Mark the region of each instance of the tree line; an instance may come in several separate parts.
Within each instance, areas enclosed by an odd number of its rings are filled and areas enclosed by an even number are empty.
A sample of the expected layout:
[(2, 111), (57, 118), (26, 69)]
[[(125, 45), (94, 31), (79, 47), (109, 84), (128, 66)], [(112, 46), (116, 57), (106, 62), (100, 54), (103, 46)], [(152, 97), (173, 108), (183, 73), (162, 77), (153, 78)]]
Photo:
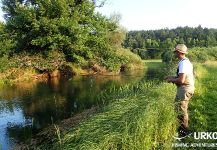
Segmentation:
[(217, 29), (214, 29), (202, 28), (200, 24), (198, 27), (178, 27), (174, 29), (170, 29), (150, 30), (144, 31), (146, 30), (138, 31), (129, 31), (123, 44), (124, 47), (129, 48), (135, 53), (139, 54), (143, 59), (156, 58), (160, 58), (162, 53), (173, 48), (176, 44), (181, 43), (186, 44), (188, 48), (199, 47), (212, 47), (217, 46)]
[[(46, 71), (52, 71), (56, 69), (72, 67), (73, 64), (81, 68), (88, 69), (95, 65), (105, 68), (108, 70), (113, 71), (120, 69), (121, 65), (125, 64), (129, 62), (129, 57), (121, 52), (120, 53), (121, 45), (125, 37), (125, 31), (119, 25), (118, 15), (108, 18), (95, 11), (96, 8), (102, 6), (104, 1), (90, 0), (1, 0), (2, 5), (2, 9), (5, 14), (5, 22), (0, 23), (0, 53), (1, 63), (4, 68), (9, 64), (16, 68), (19, 67), (31, 67), (41, 72)], [(6, 62), (10, 62), (13, 61), (13, 64)]]
[(96, 8), (102, 6), (104, 1), (92, 0), (42, 0), (1, 0), (2, 9), (5, 14), (5, 22), (0, 22), (0, 73), (9, 68), (32, 68), (40, 73), (63, 69), (70, 70), (87, 69), (117, 71), (127, 64), (132, 63), (137, 64), (133, 66), (143, 65), (140, 58), (125, 50), (128, 49), (137, 54), (143, 59), (158, 58), (163, 58), (166, 60), (171, 60), (171, 54), (167, 54), (177, 43), (185, 43), (189, 48), (198, 47), (212, 47), (217, 45), (217, 29), (210, 29), (199, 26), (195, 28), (187, 27), (179, 27), (175, 29), (168, 29), (141, 31), (125, 31), (119, 24), (120, 15), (114, 15), (109, 18), (95, 11)]

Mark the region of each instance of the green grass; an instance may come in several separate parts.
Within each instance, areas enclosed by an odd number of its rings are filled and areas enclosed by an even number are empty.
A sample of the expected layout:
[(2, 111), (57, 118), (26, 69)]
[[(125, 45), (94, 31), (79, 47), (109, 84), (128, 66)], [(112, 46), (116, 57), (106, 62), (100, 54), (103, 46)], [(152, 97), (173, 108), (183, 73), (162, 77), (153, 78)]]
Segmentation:
[[(175, 86), (164, 82), (156, 84), (155, 82), (147, 82), (132, 86), (126, 86), (119, 89), (112, 89), (101, 96), (101, 101), (109, 101), (109, 104), (105, 105), (99, 112), (66, 133), (57, 135), (57, 142), (53, 145), (42, 145), (38, 148), (45, 149), (56, 149), (97, 150), (108, 150), (106, 149), (114, 150), (118, 149), (129, 150), (166, 149), (172, 149), (172, 143), (176, 142), (173, 137), (176, 132), (176, 126), (177, 122), (176, 115), (174, 111), (174, 99), (176, 90)], [(197, 74), (196, 83), (196, 90), (194, 95), (190, 102), (189, 108), (190, 120), (190, 129), (195, 132), (212, 131), (217, 131), (216, 122), (217, 122), (216, 113), (216, 108), (217, 104), (216, 100), (217, 94), (217, 86), (214, 85), (217, 80), (217, 65), (203, 64), (196, 64), (195, 69)], [(150, 62), (148, 67), (156, 67), (159, 66), (162, 70), (162, 64), (160, 65), (154, 62)], [(185, 139), (184, 142), (196, 142), (191, 139)]]
[[(39, 148), (44, 149), (82, 149), (86, 150), (97, 149), (101, 150), (104, 149), (140, 149), (170, 149), (173, 141), (172, 137), (176, 131), (176, 116), (174, 109), (175, 85), (164, 83), (157, 84), (154, 80), (153, 82), (143, 82), (133, 86), (127, 85), (119, 89), (112, 89), (104, 93), (101, 97), (100, 101), (110, 102), (105, 104), (98, 113), (71, 130), (67, 133), (56, 136), (57, 141), (61, 140), (61, 145), (59, 141), (52, 145), (44, 145)], [(154, 68), (154, 73), (160, 73), (165, 65), (160, 62), (150, 62), (146, 64), (147, 69)]]
[(79, 125), (77, 128), (73, 129), (68, 133), (62, 136), (62, 143), (61, 145), (57, 143), (54, 147), (54, 149), (89, 149), (87, 150), (96, 149), (156, 149), (163, 148), (167, 149), (171, 147), (172, 137), (175, 133), (176, 123), (175, 115), (173, 109), (173, 98), (175, 93), (168, 93), (165, 91), (173, 91), (174, 86), (166, 84), (161, 84), (158, 88), (150, 83), (144, 83), (136, 87), (126, 87), (117, 91), (113, 91), (114, 93), (118, 93), (112, 103), (102, 108), (101, 112)]
[(146, 59), (148, 60), (143, 60), (143, 62), (162, 62), (162, 59)]
[[(216, 111), (217, 103), (216, 99), (217, 97), (217, 88), (216, 84), (217, 78), (217, 65), (216, 61), (211, 63), (205, 64), (196, 64), (195, 69), (196, 67), (196, 72), (197, 76), (196, 81), (196, 88), (195, 93), (190, 102), (189, 106), (190, 128), (191, 132), (217, 132), (217, 125), (216, 127), (217, 119), (217, 109)], [(208, 139), (210, 140), (204, 139), (195, 140), (193, 136), (189, 136), (191, 137), (185, 139), (180, 143), (216, 143), (216, 140)], [(203, 150), (207, 148), (205, 147), (196, 147), (194, 148), (191, 147), (187, 148), (180, 148), (181, 150), (186, 149), (199, 149)]]
[(202, 66), (204, 67), (199, 70), (203, 71), (205, 75), (201, 78), (200, 77), (197, 84), (198, 86), (198, 90), (195, 97), (194, 98), (192, 103), (192, 107), (191, 111), (192, 113), (192, 117), (194, 116), (193, 120), (191, 121), (197, 123), (197, 125), (192, 124), (192, 129), (196, 131), (217, 131), (217, 125), (216, 127), (217, 120), (217, 116), (216, 118), (217, 112), (216, 108), (217, 106), (217, 100), (216, 102), (217, 94), (217, 88), (216, 84), (217, 78), (217, 64), (216, 66), (212, 65), (204, 65)]

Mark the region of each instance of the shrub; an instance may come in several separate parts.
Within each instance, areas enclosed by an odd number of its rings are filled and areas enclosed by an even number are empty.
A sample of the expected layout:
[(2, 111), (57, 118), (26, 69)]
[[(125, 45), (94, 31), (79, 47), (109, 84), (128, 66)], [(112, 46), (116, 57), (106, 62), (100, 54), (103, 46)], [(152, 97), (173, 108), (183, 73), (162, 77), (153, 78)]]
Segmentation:
[(170, 63), (174, 61), (174, 55), (172, 51), (166, 51), (162, 53), (161, 57), (162, 61), (166, 63)]
[(5, 70), (9, 69), (10, 65), (10, 62), (7, 55), (2, 55), (4, 56), (0, 58), (0, 72), (4, 72)]
[(17, 68), (32, 68), (36, 70), (41, 73), (46, 71), (48, 72), (53, 71), (60, 68), (66, 61), (65, 62), (65, 57), (63, 53), (61, 52), (55, 51), (51, 51), (44, 55), (40, 54), (31, 55), (27, 53), (21, 53), (18, 55), (14, 55), (14, 56), (10, 58), (11, 62), (11, 66)]
[(144, 68), (144, 64), (141, 59), (138, 55), (131, 52), (130, 50), (126, 49), (120, 49), (119, 51), (119, 55), (125, 56), (124, 57), (124, 63), (121, 65), (124, 65), (127, 70), (136, 69), (140, 69)]
[(206, 48), (193, 48), (195, 49), (190, 49), (189, 51), (188, 58), (192, 61), (196, 62), (203, 63), (209, 59), (208, 50), (207, 52)]

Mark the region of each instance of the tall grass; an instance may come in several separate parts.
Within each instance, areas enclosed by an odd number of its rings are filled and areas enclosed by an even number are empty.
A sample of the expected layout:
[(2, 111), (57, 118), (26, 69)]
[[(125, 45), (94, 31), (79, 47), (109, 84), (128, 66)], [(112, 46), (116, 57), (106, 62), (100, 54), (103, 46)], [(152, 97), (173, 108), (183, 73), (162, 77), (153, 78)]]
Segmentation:
[(217, 112), (216, 109), (217, 103), (216, 99), (217, 95), (217, 88), (216, 84), (217, 78), (217, 62), (211, 62), (213, 63), (209, 63), (201, 65), (197, 67), (198, 77), (196, 81), (196, 92), (194, 97), (193, 97), (190, 109), (191, 117), (191, 129), (196, 132), (209, 131), (217, 131), (217, 127), (216, 124), (217, 120), (216, 116)]
[[(53, 146), (43, 145), (39, 148), (44, 149), (50, 148), (51, 149), (76, 149), (101, 150), (106, 149), (114, 150), (118, 149), (129, 150), (164, 149), (172, 149), (172, 143), (177, 142), (173, 137), (176, 132), (176, 127), (177, 121), (174, 109), (175, 86), (167, 83), (158, 83), (158, 85), (154, 82), (147, 82), (132, 86), (126, 86), (119, 89), (112, 89), (105, 94), (101, 96), (102, 101), (109, 101), (111, 102), (100, 109), (99, 113), (98, 113), (71, 130), (67, 133), (61, 135), (61, 143), (57, 142)], [(217, 81), (217, 63), (210, 63), (208, 64), (195, 64), (195, 68), (197, 76), (196, 79), (196, 90), (194, 95), (190, 102), (189, 108), (190, 120), (190, 129), (195, 132), (212, 131), (216, 131), (217, 129), (216, 124), (217, 120), (215, 111), (217, 104), (215, 100), (217, 96), (217, 88), (214, 83)], [(192, 139), (185, 139), (184, 142), (193, 142)]]
[[(107, 91), (100, 96), (100, 101), (105, 102), (99, 113), (98, 113), (71, 130), (67, 133), (61, 135), (61, 143), (57, 142), (53, 145), (43, 145), (39, 148), (44, 149), (86, 149), (84, 150), (99, 149), (99, 150), (106, 149), (137, 149), (141, 150), (152, 149), (171, 149), (172, 143), (174, 139), (172, 138), (175, 134), (176, 130), (176, 115), (174, 111), (175, 86), (167, 83), (161, 83), (153, 81), (151, 82), (144, 82), (144, 81), (136, 85), (127, 85), (118, 89), (114, 88)], [(164, 71), (163, 68), (166, 66), (160, 62), (146, 62), (147, 69), (154, 68), (155, 73), (163, 75), (159, 70)], [(58, 137), (55, 138), (59, 141)], [(158, 70), (157, 68), (162, 68)]]
[[(166, 83), (163, 83), (158, 86), (151, 82), (149, 83), (140, 83), (140, 85), (134, 86), (127, 86), (124, 88), (111, 90), (106, 97), (107, 99), (111, 98), (112, 102), (106, 106), (97, 114), (62, 136), (62, 143), (56, 143), (52, 149), (89, 149), (87, 150), (95, 149), (93, 150), (111, 149), (170, 149), (172, 144), (173, 138), (171, 137), (175, 134), (176, 126), (176, 117), (173, 107), (173, 101), (175, 93), (174, 86)], [(44, 145), (41, 149), (47, 149)]]
[[(216, 109), (217, 105), (217, 100), (216, 102), (217, 94), (217, 88), (216, 84), (217, 78), (217, 62), (208, 62), (204, 64), (197, 64), (195, 65), (197, 77), (196, 78), (196, 88), (195, 93), (191, 100), (189, 104), (189, 113), (190, 121), (189, 119), (190, 130), (192, 133), (195, 132), (216, 132), (217, 130), (217, 125), (216, 127), (217, 119), (216, 115), (217, 113)], [(193, 135), (181, 141), (176, 141), (179, 143), (216, 143), (216, 139), (197, 139), (199, 140), (194, 139)], [(203, 147), (197, 146), (199, 147), (180, 147), (175, 149), (179, 149), (183, 150), (187, 149), (197, 149), (201, 150), (208, 149), (216, 149), (216, 147)]]

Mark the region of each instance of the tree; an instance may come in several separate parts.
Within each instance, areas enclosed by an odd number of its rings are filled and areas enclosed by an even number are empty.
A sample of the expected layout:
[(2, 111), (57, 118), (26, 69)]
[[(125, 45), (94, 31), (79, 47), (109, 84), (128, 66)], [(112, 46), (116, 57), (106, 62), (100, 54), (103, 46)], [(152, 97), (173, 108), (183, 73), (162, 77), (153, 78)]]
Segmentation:
[(96, 59), (100, 62), (105, 65), (110, 56), (115, 55), (115, 51), (112, 47), (110, 41), (112, 32), (116, 32), (118, 27), (117, 23), (105, 17), (98, 13), (94, 13), (94, 9), (99, 6), (94, 5), (96, 1), (82, 0), (54, 0), (56, 1), (48, 0), (2, 0), (3, 9), (6, 13), (5, 17), (6, 21), (6, 27), (16, 42), (13, 53), (27, 52), (32, 54), (39, 53), (46, 55), (49, 51), (56, 50), (63, 52), (65, 54), (67, 61), (76, 62), (76, 63), (85, 64), (87, 60)]
[(166, 39), (163, 43), (161, 47), (166, 49), (170, 49), (174, 47), (176, 43), (174, 43), (174, 40), (173, 42), (171, 38), (166, 38)]
[(14, 44), (13, 44), (14, 42), (12, 38), (11, 37), (10, 33), (7, 32), (5, 27), (5, 23), (1, 22), (0, 23), (0, 57), (6, 56), (5, 57), (9, 55), (10, 51), (11, 51)]
[[(145, 41), (145, 48), (153, 48), (153, 42), (151, 41), (157, 41), (158, 45), (160, 45), (160, 48), (167, 47), (166, 45), (174, 45), (178, 43), (184, 43), (189, 47), (193, 47), (198, 46), (203, 47), (208, 45), (209, 46), (215, 46), (217, 43), (217, 29), (213, 29), (203, 28), (200, 26), (199, 26), (195, 28), (187, 27), (178, 27), (175, 29), (167, 29), (153, 30), (143, 31), (145, 30), (139, 31), (129, 31), (126, 38), (128, 39), (129, 36), (131, 36), (131, 42), (134, 38), (137, 42), (137, 35), (140, 34), (141, 34), (142, 40)], [(171, 40), (173, 44), (168, 44), (171, 43), (168, 39), (172, 39)], [(127, 40), (125, 42), (125, 45), (127, 45)], [(136, 48), (140, 48), (142, 47), (138, 47)]]
[(213, 33), (209, 33), (207, 36), (206, 43), (206, 47), (212, 46), (216, 46), (216, 39)]

